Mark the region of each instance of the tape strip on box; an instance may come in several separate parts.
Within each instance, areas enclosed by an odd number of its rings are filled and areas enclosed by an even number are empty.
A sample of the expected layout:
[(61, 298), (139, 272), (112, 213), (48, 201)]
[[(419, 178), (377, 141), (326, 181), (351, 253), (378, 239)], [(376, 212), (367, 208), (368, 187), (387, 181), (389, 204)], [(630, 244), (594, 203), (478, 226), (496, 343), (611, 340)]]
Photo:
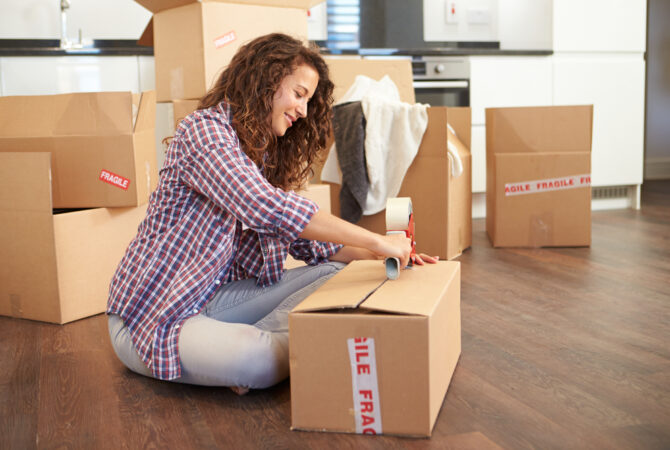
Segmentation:
[(560, 190), (587, 187), (591, 186), (591, 181), (590, 174), (577, 175), (538, 180), (510, 183), (505, 183), (505, 196), (511, 196), (538, 193)]
[(382, 434), (382, 425), (376, 363), (375, 346), (373, 338), (358, 337), (347, 339), (351, 367), (353, 400), (356, 430), (356, 434)]

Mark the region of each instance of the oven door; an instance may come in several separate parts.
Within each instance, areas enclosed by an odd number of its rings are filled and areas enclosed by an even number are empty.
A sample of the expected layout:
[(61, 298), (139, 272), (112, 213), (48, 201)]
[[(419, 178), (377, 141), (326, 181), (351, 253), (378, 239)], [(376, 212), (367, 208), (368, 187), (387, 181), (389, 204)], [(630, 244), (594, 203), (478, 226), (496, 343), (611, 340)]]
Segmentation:
[(437, 80), (433, 81), (427, 80), (418, 80), (413, 82), (415, 93), (416, 102), (430, 105), (431, 106), (470, 106), (469, 84), (469, 80)]

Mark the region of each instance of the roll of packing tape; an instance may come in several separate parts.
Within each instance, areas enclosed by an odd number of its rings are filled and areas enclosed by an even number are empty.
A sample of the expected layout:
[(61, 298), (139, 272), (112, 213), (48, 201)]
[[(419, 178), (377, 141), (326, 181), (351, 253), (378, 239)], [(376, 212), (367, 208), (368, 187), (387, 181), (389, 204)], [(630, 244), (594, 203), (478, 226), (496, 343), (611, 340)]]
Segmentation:
[(412, 213), (412, 205), (410, 197), (398, 197), (387, 199), (386, 208), (386, 231), (395, 230), (405, 230), (409, 225), (410, 216)]

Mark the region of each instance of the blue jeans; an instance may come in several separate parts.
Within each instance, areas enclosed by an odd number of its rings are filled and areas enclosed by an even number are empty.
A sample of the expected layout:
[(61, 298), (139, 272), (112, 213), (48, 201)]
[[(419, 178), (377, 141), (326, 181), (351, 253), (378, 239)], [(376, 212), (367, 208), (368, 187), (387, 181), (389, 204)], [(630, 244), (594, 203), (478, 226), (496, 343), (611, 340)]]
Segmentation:
[[(280, 282), (264, 288), (258, 287), (255, 278), (223, 284), (200, 313), (186, 320), (180, 331), (178, 343), (182, 374), (175, 382), (211, 386), (237, 386), (256, 389), (269, 387), (285, 379), (289, 373), (288, 348), (288, 312), (346, 265), (335, 261), (315, 266), (304, 266), (287, 271)], [(143, 362), (133, 345), (129, 331), (119, 316), (112, 314), (109, 318), (109, 331), (112, 344), (119, 359), (131, 370), (142, 375), (153, 377), (151, 371)]]

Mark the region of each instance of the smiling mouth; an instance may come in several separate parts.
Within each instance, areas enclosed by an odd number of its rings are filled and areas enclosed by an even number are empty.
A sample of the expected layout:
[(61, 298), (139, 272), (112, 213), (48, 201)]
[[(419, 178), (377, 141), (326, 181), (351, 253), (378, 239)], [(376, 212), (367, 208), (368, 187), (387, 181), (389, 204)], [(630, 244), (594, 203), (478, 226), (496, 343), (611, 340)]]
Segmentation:
[(289, 127), (290, 126), (295, 122), (295, 118), (294, 118), (290, 115), (286, 113), (285, 112), (285, 117), (286, 117), (289, 123)]

